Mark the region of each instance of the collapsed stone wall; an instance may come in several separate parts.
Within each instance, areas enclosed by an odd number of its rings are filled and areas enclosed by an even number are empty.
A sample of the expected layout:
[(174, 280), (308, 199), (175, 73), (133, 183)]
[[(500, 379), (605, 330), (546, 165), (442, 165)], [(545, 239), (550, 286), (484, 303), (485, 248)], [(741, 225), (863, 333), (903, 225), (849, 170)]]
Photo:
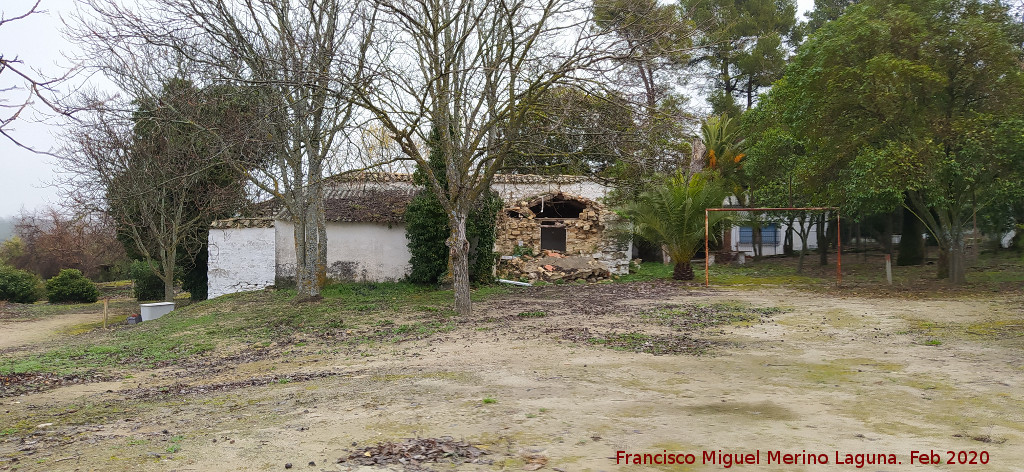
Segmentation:
[[(518, 260), (504, 258), (499, 265), (506, 277), (547, 280), (554, 276), (556, 280), (564, 278), (568, 280), (583, 279), (589, 280), (606, 278), (611, 275), (628, 274), (630, 259), (629, 242), (620, 240), (613, 235), (611, 228), (618, 216), (598, 202), (562, 192), (554, 192), (515, 202), (504, 209), (496, 224), (496, 251), (503, 256), (541, 255), (545, 252), (550, 255), (552, 251), (541, 251), (541, 226), (564, 227), (566, 232), (566, 249), (562, 255), (570, 256), (574, 261), (581, 257), (594, 263), (587, 265), (594, 270), (583, 271), (581, 267), (559, 267), (557, 258), (544, 264), (525, 263), (533, 260)], [(571, 200), (585, 204), (577, 218), (566, 218), (553, 221), (549, 219), (539, 219), (532, 209), (541, 198)], [(547, 270), (544, 266), (553, 266), (556, 270)]]

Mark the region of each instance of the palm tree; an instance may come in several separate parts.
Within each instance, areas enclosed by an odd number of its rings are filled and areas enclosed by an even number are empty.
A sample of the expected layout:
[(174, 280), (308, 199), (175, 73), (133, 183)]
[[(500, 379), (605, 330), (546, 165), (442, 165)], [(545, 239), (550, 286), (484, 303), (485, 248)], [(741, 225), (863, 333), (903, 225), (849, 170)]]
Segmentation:
[[(705, 237), (705, 209), (719, 207), (728, 193), (720, 183), (708, 179), (700, 173), (687, 179), (680, 173), (675, 178), (644, 192), (634, 201), (620, 208), (618, 212), (632, 223), (634, 233), (654, 243), (662, 245), (675, 263), (673, 278), (679, 280), (692, 280), (694, 276), (690, 262)], [(709, 224), (713, 225), (725, 218), (723, 212), (709, 212)]]
[[(736, 179), (741, 177), (742, 167), (742, 162), (745, 157), (746, 141), (742, 138), (739, 123), (725, 114), (708, 117), (702, 125), (700, 138), (705, 149), (703, 157), (706, 168), (713, 169), (726, 179)], [(736, 182), (737, 185), (743, 182)]]
[[(746, 141), (743, 139), (739, 121), (731, 118), (726, 114), (710, 116), (702, 124), (700, 137), (704, 150), (702, 156), (705, 169), (711, 172), (710, 177), (721, 182), (731, 195), (735, 197), (735, 204), (741, 207), (751, 206), (748, 190), (749, 182), (743, 167), (745, 157)], [(731, 228), (727, 226), (722, 228), (724, 236), (724, 250), (731, 250)], [(760, 224), (754, 220), (753, 225), (756, 229), (758, 240)]]

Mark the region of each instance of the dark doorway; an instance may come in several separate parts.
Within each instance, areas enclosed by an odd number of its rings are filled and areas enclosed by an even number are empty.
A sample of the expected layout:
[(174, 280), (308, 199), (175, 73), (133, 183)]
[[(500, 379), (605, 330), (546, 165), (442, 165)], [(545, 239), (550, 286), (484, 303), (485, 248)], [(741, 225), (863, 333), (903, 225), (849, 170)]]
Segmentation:
[(563, 227), (543, 226), (540, 228), (541, 234), (541, 250), (551, 250), (565, 252), (566, 250), (566, 229)]

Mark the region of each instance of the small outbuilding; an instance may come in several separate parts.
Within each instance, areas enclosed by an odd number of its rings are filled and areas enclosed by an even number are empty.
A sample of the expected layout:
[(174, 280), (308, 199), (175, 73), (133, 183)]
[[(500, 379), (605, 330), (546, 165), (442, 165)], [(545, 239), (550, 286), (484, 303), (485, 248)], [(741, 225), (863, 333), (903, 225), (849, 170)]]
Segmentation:
[[(551, 280), (576, 278), (590, 280), (628, 272), (630, 258), (629, 241), (613, 237), (609, 228), (616, 215), (599, 202), (612, 190), (606, 184), (578, 176), (496, 175), (491, 186), (506, 203), (497, 220), (495, 252), (501, 257), (500, 269), (508, 277)], [(331, 178), (326, 184), (324, 205), (327, 224), (327, 275), (331, 280), (380, 282), (402, 280), (410, 272), (410, 256), (405, 230), (404, 211), (420, 189), (413, 183), (411, 174), (369, 173)], [(215, 296), (292, 283), (295, 271), (294, 228), (286, 211), (268, 201), (264, 206), (264, 216), (218, 220), (212, 224), (209, 237), (209, 296)], [(566, 265), (565, 271), (544, 269)]]

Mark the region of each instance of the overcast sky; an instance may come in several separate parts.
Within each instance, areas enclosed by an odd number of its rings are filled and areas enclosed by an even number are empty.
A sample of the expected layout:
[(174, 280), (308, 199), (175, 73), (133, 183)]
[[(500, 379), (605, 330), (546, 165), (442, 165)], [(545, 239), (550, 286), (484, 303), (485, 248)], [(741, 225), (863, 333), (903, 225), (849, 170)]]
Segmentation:
[[(0, 30), (0, 50), (6, 59), (17, 56), (33, 67), (50, 76), (60, 76), (70, 63), (65, 57), (75, 55), (74, 45), (61, 36), (61, 14), (65, 17), (74, 9), (74, 0), (42, 0), (40, 8), (47, 13), (34, 15), (22, 20), (5, 25)], [(13, 216), (23, 207), (30, 210), (58, 202), (58, 190), (50, 185), (56, 174), (53, 158), (24, 150), (0, 137), (0, 216)], [(55, 119), (48, 119), (47, 114), (36, 111), (23, 116), (23, 120), (13, 125), (15, 136), (25, 144), (40, 150), (51, 150), (61, 130)], [(33, 4), (35, 0), (0, 0), (0, 10), (5, 18), (22, 14)], [(1, 98), (9, 103), (22, 100), (24, 90), (2, 92)], [(813, 7), (813, 0), (798, 0), (799, 12), (805, 12)], [(0, 90), (15, 85), (0, 76)]]

